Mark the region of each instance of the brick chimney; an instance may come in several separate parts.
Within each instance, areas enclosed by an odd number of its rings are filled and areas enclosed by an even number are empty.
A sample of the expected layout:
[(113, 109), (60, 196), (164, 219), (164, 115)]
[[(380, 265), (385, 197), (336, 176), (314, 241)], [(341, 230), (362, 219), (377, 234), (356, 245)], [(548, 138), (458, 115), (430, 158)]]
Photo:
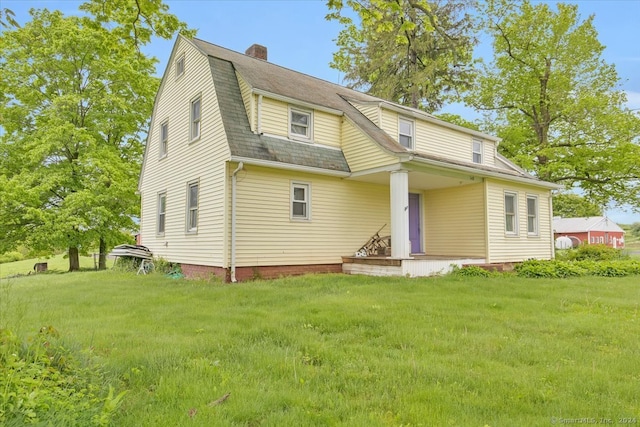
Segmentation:
[(267, 48), (264, 46), (258, 44), (254, 44), (248, 48), (245, 52), (246, 55), (250, 56), (267, 61)]

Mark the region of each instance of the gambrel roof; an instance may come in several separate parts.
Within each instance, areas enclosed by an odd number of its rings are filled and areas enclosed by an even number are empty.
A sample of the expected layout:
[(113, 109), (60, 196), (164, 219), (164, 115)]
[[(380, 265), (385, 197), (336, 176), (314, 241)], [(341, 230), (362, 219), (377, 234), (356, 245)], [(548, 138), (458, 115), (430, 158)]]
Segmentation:
[(499, 142), (497, 137), (449, 123), (423, 111), (397, 104), (320, 79), (247, 55), (240, 53), (195, 38), (188, 40), (201, 52), (209, 58), (212, 76), (232, 156), (239, 158), (247, 158), (298, 165), (349, 174), (350, 170), (342, 150), (311, 144), (305, 144), (255, 133), (251, 129), (242, 97), (237, 75), (248, 85), (255, 94), (261, 94), (312, 108), (323, 109), (347, 118), (374, 143), (380, 146), (385, 152), (398, 157), (400, 161), (415, 161), (453, 169), (470, 170), (483, 174), (526, 182), (551, 188), (559, 186), (538, 180), (502, 156), (497, 158), (505, 167), (476, 164), (416, 151), (409, 151), (357, 109), (356, 104), (373, 104), (405, 113), (417, 118), (488, 140)]

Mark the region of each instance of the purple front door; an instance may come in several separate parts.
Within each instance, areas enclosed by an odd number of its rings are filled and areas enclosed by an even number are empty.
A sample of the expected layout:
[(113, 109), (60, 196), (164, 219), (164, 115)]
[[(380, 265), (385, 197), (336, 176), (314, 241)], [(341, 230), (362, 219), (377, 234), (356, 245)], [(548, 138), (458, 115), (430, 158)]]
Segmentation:
[(411, 253), (422, 253), (421, 241), (420, 218), (420, 198), (419, 194), (409, 193), (409, 235), (411, 246)]

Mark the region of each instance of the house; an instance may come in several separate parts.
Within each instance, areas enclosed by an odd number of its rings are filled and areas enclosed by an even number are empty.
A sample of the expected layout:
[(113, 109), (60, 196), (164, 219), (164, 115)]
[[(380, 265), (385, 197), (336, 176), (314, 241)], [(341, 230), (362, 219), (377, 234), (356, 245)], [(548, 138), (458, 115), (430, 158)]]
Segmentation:
[[(509, 263), (531, 258), (551, 259), (554, 252), (551, 224), (551, 190), (558, 186), (538, 180), (497, 153), (498, 138), (442, 121), (427, 113), (380, 99), (270, 63), (266, 48), (254, 44), (244, 55), (201, 40), (177, 37), (156, 98), (139, 183), (141, 198), (141, 243), (153, 251), (154, 255), (181, 264), (186, 276), (215, 275), (230, 281), (312, 272), (338, 272), (421, 276), (449, 270), (451, 265)], [(390, 235), (390, 253), (375, 257), (352, 256), (382, 227), (381, 235)]]
[(583, 244), (605, 244), (614, 248), (624, 248), (624, 230), (613, 221), (605, 216), (597, 216), (595, 217), (561, 218), (557, 217), (553, 217), (553, 226), (554, 238), (557, 239), (564, 236), (570, 239), (573, 247)]

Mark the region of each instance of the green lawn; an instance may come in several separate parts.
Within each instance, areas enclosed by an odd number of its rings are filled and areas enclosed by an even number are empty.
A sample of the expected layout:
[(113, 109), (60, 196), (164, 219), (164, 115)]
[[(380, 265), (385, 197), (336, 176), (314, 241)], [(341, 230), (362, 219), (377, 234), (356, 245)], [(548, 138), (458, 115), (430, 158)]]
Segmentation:
[[(70, 347), (89, 353), (104, 367), (117, 391), (129, 390), (114, 422), (117, 426), (214, 426), (239, 425), (296, 426), (319, 425), (369, 426), (547, 426), (580, 418), (640, 418), (640, 290), (638, 277), (542, 280), (501, 277), (488, 279), (451, 277), (419, 279), (324, 275), (225, 285), (105, 271), (32, 276), (0, 281), (0, 328), (9, 327), (26, 336), (45, 325), (53, 325), (68, 341)], [(215, 404), (229, 392), (226, 401)]]
[[(52, 272), (66, 272), (69, 268), (69, 260), (61, 254), (46, 258), (30, 259), (8, 263), (0, 264), (0, 278), (4, 278), (9, 276), (33, 274), (33, 267), (36, 262), (46, 262), (48, 265), (48, 270)], [(94, 269), (94, 261), (92, 256), (80, 256), (80, 265), (81, 269)], [(111, 268), (112, 262), (108, 260), (108, 266)]]

